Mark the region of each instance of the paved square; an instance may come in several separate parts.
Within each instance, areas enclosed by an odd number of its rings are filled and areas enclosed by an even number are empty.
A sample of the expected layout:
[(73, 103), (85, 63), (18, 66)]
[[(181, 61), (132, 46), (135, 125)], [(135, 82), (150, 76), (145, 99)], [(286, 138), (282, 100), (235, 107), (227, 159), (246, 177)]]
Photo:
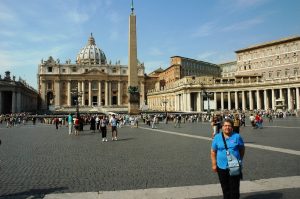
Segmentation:
[[(119, 129), (119, 141), (101, 142), (101, 135), (97, 133), (91, 133), (86, 125), (85, 130), (78, 136), (69, 136), (67, 128), (62, 126), (57, 132), (54, 125), (38, 124), (34, 126), (30, 124), (11, 128), (0, 125), (0, 138), (2, 142), (0, 149), (0, 198), (24, 198), (24, 196), (32, 196), (39, 198), (56, 193), (96, 192), (111, 193), (106, 191), (123, 190), (131, 190), (155, 188), (166, 188), (201, 185), (218, 184), (218, 176), (211, 171), (210, 152), (210, 128), (209, 123), (184, 123), (181, 128), (174, 128), (173, 123), (165, 124), (160, 123), (157, 129), (152, 129), (142, 123), (139, 128), (124, 127)], [(250, 181), (264, 179), (300, 176), (300, 138), (300, 118), (290, 118), (286, 119), (276, 119), (273, 124), (266, 122), (264, 129), (253, 129), (249, 127), (242, 127), (241, 133), (246, 143), (246, 153), (244, 163), (244, 181)], [(266, 198), (273, 194), (278, 198), (299, 197), (300, 191), (298, 185), (294, 187), (286, 185), (280, 191), (261, 190), (260, 194), (261, 198)], [(248, 199), (255, 198), (252, 193), (245, 191), (243, 197)], [(299, 184), (299, 178), (295, 177), (295, 182)], [(218, 185), (213, 186), (220, 190)]]

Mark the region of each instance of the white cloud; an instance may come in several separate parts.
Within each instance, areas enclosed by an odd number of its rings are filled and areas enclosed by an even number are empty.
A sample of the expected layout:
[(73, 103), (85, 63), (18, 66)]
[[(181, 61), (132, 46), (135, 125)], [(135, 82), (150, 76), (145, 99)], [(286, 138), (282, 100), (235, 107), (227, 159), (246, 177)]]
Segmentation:
[(159, 48), (153, 47), (148, 50), (149, 55), (154, 56), (160, 56), (164, 55), (164, 52)]
[(192, 37), (203, 37), (208, 36), (214, 33), (217, 28), (216, 29), (216, 24), (213, 22), (209, 22), (207, 23), (206, 23), (201, 26), (193, 33), (192, 32)]
[(159, 60), (161, 61), (145, 61), (144, 63), (145, 67), (145, 71), (147, 74), (154, 71), (155, 70), (161, 67), (161, 68), (166, 69), (168, 66), (169, 68), (169, 63), (167, 63), (163, 61)]
[(239, 22), (222, 28), (222, 31), (229, 32), (231, 32), (241, 30), (246, 30), (252, 28), (257, 25), (262, 23), (265, 21), (261, 18), (255, 18), (253, 19), (252, 19), (244, 21)]
[(204, 61), (207, 60), (209, 60), (216, 55), (217, 55), (217, 52), (211, 51), (209, 52), (205, 52), (200, 54), (196, 56), (196, 59)]

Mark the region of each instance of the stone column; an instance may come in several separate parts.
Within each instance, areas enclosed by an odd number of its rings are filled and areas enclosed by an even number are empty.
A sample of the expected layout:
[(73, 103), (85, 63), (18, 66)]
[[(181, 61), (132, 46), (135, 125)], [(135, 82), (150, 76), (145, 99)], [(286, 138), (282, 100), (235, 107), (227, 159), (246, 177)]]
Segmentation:
[(231, 110), (231, 98), (230, 91), (228, 91), (228, 110)]
[(16, 96), (15, 91), (12, 91), (12, 113), (15, 113), (16, 111)]
[(108, 81), (105, 81), (105, 106), (108, 106), (109, 104), (108, 98), (109, 100), (108, 94), (109, 88)]
[[(122, 96), (121, 82), (122, 81), (118, 81), (118, 105), (121, 106), (122, 102), (121, 96)], [(143, 102), (140, 103), (143, 104)]]
[(54, 84), (55, 94), (55, 103), (54, 103), (56, 107), (59, 106), (60, 106), (60, 81), (59, 80), (55, 80), (54, 82), (55, 86)]
[(82, 94), (81, 98), (82, 102), (82, 106), (85, 106), (85, 81), (82, 81), (81, 84), (81, 88), (82, 88), (81, 92)]
[(235, 91), (235, 109), (238, 110), (238, 93), (239, 92)]
[(264, 109), (267, 110), (268, 109), (267, 106), (268, 108), (267, 97), (267, 90), (263, 90), (263, 97), (264, 105)]
[(223, 92), (219, 93), (221, 94), (221, 110), (224, 110), (224, 93)]
[(187, 93), (186, 95), (187, 107), (187, 111), (191, 111), (191, 93)]
[(253, 110), (253, 97), (251, 89), (249, 92), (249, 109), (252, 110)]
[(299, 86), (297, 89), (296, 87), (296, 102), (297, 110), (300, 110), (300, 95), (299, 88), (300, 90)]
[(283, 97), (283, 89), (281, 88), (278, 90), (280, 91), (280, 95), (279, 98), (284, 100)]
[(47, 109), (46, 100), (46, 82), (45, 81), (41, 81), (41, 91), (42, 105), (41, 104), (42, 107), (40, 108), (44, 110)]
[(17, 96), (15, 97), (17, 97), (16, 104), (16, 110), (19, 114), (21, 111), (21, 93), (19, 92), (17, 92)]
[(88, 96), (88, 100), (89, 102), (88, 101), (89, 106), (90, 106), (94, 105), (92, 103), (92, 81), (89, 81), (88, 83), (89, 87)]
[(292, 110), (291, 104), (292, 104), (291, 98), (292, 100), (291, 93), (291, 88), (287, 88), (287, 106), (288, 104), (287, 108), (288, 110)]
[(261, 109), (261, 102), (259, 90), (256, 91), (257, 99), (257, 108), (258, 110)]
[(112, 100), (112, 94), (111, 90), (112, 86), (112, 82), (110, 80), (108, 83), (108, 104), (111, 105), (112, 105), (111, 98)]
[(187, 107), (186, 109), (187, 106), (186, 93), (183, 93), (182, 96), (182, 111), (187, 111)]
[(101, 80), (100, 82), (99, 80), (98, 87), (98, 106), (101, 106), (102, 90)]
[(246, 104), (245, 95), (245, 91), (242, 91), (242, 110), (246, 110)]
[(272, 96), (271, 102), (272, 100), (272, 110), (275, 110), (275, 91), (273, 88), (271, 91), (271, 96), (272, 94), (271, 98)]
[(197, 108), (198, 106), (198, 112), (202, 112), (203, 110), (203, 97), (201, 92), (198, 93), (198, 99), (199, 97)]
[(67, 106), (71, 106), (71, 81), (67, 81)]

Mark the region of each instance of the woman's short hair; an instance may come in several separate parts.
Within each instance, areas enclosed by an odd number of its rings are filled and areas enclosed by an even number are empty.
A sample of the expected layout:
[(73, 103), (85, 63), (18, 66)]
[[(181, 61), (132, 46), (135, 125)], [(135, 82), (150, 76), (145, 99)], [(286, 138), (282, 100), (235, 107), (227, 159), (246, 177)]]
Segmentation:
[(233, 121), (230, 119), (228, 118), (224, 120), (223, 119), (222, 126), (226, 123), (230, 123), (233, 128)]

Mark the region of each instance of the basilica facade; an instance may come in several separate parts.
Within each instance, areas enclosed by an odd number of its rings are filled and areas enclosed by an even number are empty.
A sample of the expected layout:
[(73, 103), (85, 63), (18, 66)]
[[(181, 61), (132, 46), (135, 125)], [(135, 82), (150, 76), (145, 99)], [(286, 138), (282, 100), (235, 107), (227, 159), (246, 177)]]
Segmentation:
[[(38, 88), (41, 99), (41, 110), (47, 110), (58, 111), (77, 106), (89, 108), (96, 107), (127, 107), (128, 103), (128, 65), (122, 65), (119, 61), (114, 64), (108, 62), (105, 54), (96, 44), (95, 39), (92, 34), (91, 34), (86, 45), (79, 52), (76, 57), (76, 62), (74, 63), (67, 59), (65, 63), (61, 63), (59, 59), (55, 59), (51, 56), (46, 60), (42, 60), (38, 67)], [(143, 63), (137, 63), (137, 78), (140, 97), (140, 102), (144, 102), (145, 98), (145, 76), (144, 78), (145, 69)]]

